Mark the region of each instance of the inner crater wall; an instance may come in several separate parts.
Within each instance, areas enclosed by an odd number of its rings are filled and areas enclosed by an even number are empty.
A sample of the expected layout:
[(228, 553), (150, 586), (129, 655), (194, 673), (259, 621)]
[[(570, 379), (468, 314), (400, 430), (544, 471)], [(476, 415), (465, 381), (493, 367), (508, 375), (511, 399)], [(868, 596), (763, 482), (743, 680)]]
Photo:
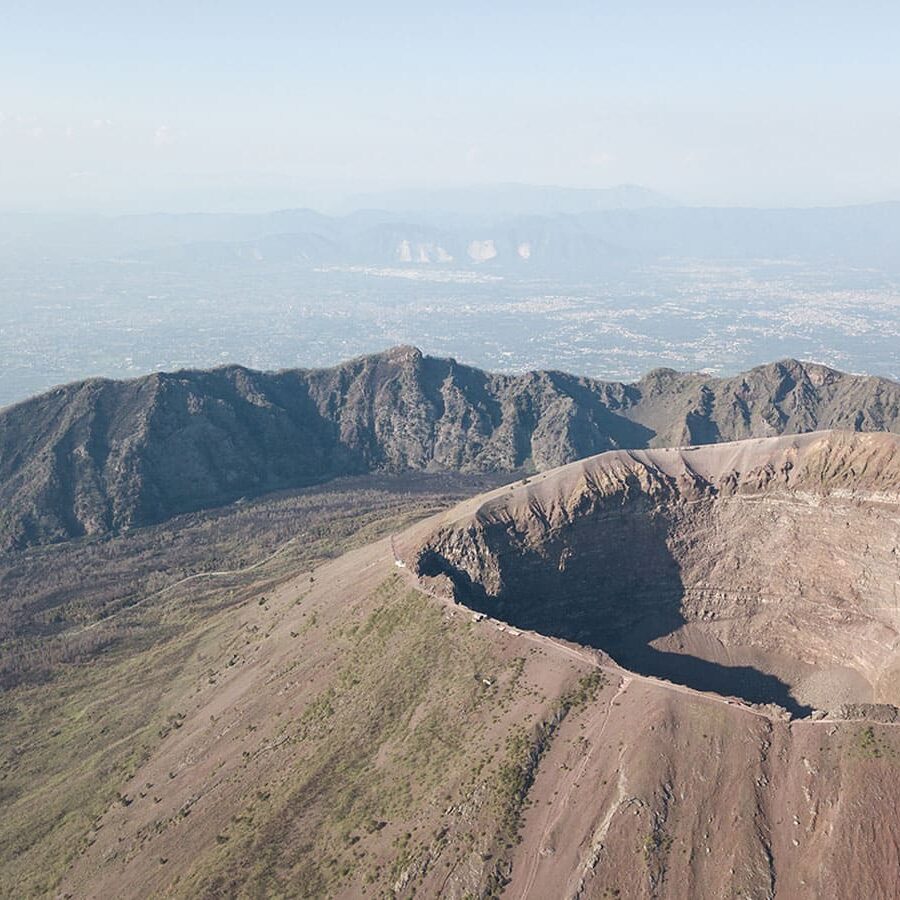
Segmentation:
[(869, 489), (854, 491), (810, 478), (809, 460), (793, 460), (714, 476), (634, 458), (565, 469), (489, 499), (472, 515), (438, 528), (419, 550), (417, 565), (421, 574), (450, 576), (458, 601), (518, 626), (600, 648), (630, 668), (762, 702), (773, 701), (789, 706), (835, 708), (842, 703), (900, 702), (900, 665), (897, 652), (900, 617), (900, 496)]

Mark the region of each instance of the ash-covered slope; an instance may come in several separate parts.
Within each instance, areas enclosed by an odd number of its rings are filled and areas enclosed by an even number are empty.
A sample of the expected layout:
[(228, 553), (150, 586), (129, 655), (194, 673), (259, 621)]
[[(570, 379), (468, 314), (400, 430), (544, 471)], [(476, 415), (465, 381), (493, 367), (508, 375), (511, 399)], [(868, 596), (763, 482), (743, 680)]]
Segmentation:
[[(181, 656), (151, 648), (132, 655), (100, 654), (86, 668), (93, 682), (79, 689), (78, 671), (65, 673), (60, 720), (10, 716), (9, 767), (29, 789), (10, 809), (5, 855), (7, 882), (42, 886), (46, 896), (284, 897), (519, 898), (767, 898), (796, 900), (900, 896), (899, 729), (857, 701), (850, 714), (788, 720), (776, 710), (755, 708), (622, 669), (597, 653), (552, 639), (581, 605), (605, 605), (594, 632), (647, 635), (647, 624), (664, 617), (673, 575), (684, 584), (682, 625), (649, 658), (694, 655), (709, 669), (741, 667), (795, 689), (892, 696), (889, 660), (897, 634), (884, 604), (896, 579), (899, 439), (888, 435), (818, 434), (689, 450), (614, 452), (482, 496), (278, 584), (263, 574), (215, 615), (174, 629), (176, 610), (193, 617), (199, 604), (182, 602), (165, 610), (165, 632), (185, 645)], [(413, 563), (420, 549), (445, 555), (504, 617), (527, 611), (544, 634), (510, 628), (457, 607), (396, 563), (398, 553)], [(68, 791), (65, 814), (48, 815), (38, 759), (49, 745), (79, 774), (111, 773), (85, 814), (82, 792)], [(47, 834), (66, 827), (69, 838), (46, 873), (46, 848), (13, 825), (27, 815)], [(122, 760), (64, 754), (74, 727), (94, 730), (89, 749), (114, 744)], [(113, 677), (150, 682), (150, 704), (125, 704), (130, 691), (108, 689)], [(115, 741), (126, 708), (146, 729)], [(759, 669), (773, 659), (781, 668), (773, 675)], [(96, 703), (97, 681), (111, 702)]]
[(837, 427), (868, 431), (900, 431), (900, 385), (884, 379), (846, 375), (818, 365), (785, 360), (726, 380), (657, 369), (635, 384), (604, 382), (550, 371), (515, 376), (491, 374), (403, 347), (327, 369), (261, 373), (238, 367), (153, 375), (127, 382), (93, 380), (65, 386), (0, 412), (0, 549), (17, 548), (162, 521), (178, 513), (229, 502), (241, 496), (308, 484), (344, 474), (408, 470), (513, 471), (523, 467), (544, 470), (610, 449), (705, 443)]
[(603, 649), (629, 669), (756, 702), (774, 702), (801, 716), (816, 707), (834, 710), (846, 703), (900, 703), (900, 438), (894, 435), (822, 432), (697, 448), (614, 452), (576, 463), (464, 504), (416, 548), (405, 548), (421, 575), (449, 578), (458, 600), (509, 623)]

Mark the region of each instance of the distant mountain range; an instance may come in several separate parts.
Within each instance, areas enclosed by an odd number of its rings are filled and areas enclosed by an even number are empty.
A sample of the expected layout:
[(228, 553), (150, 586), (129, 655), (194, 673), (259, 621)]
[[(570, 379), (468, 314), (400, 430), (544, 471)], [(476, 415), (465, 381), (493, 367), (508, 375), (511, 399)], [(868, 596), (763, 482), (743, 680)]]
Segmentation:
[(337, 217), (300, 209), (261, 214), (165, 215), (97, 217), (0, 216), (0, 259), (34, 261), (47, 258), (116, 259), (185, 266), (210, 264), (259, 267), (285, 263), (304, 266), (436, 266), (561, 275), (588, 275), (671, 257), (742, 260), (779, 259), (900, 270), (900, 202), (835, 208), (787, 209), (697, 208), (679, 206), (641, 188), (619, 188), (611, 193), (512, 187), (487, 192), (446, 192), (370, 197), (389, 208), (364, 210)]
[(514, 375), (491, 374), (447, 359), (429, 358), (413, 348), (402, 347), (326, 369), (265, 373), (234, 366), (214, 370), (156, 374), (125, 382), (95, 379), (64, 386), (0, 412), (0, 548), (7, 550), (159, 522), (182, 513), (277, 489), (297, 487), (348, 474), (418, 470), (499, 471), (546, 469), (610, 449), (699, 444), (834, 428), (900, 432), (900, 384), (881, 378), (847, 375), (822, 366), (786, 359), (725, 380), (659, 368), (633, 384), (606, 382), (551, 371)]

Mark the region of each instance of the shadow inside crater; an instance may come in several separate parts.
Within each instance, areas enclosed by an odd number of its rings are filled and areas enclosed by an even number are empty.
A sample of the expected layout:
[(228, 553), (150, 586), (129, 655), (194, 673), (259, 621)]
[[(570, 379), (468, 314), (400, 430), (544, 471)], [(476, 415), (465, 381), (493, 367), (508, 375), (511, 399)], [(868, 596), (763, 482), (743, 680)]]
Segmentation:
[(517, 627), (602, 650), (624, 667), (639, 674), (662, 678), (697, 690), (740, 698), (750, 703), (775, 703), (799, 719), (813, 712), (793, 696), (790, 684), (753, 666), (729, 666), (695, 656), (657, 649), (652, 643), (687, 624), (682, 609), (684, 590), (679, 566), (667, 543), (668, 522), (652, 515), (618, 515), (606, 528), (591, 520), (577, 520), (564, 532), (532, 551), (510, 546), (507, 528), (490, 526), (484, 535), (500, 570), (502, 587), (497, 596), (488, 595), (480, 581), (433, 548), (419, 558), (418, 571), (420, 575), (447, 575), (453, 583), (456, 599), (468, 607)]
[(728, 666), (691, 655), (664, 651), (646, 645), (604, 648), (622, 666), (632, 671), (661, 678), (696, 689), (739, 698), (752, 703), (774, 703), (786, 709), (793, 718), (807, 717), (813, 712), (812, 707), (802, 704), (794, 697), (788, 684), (775, 676), (750, 666)]

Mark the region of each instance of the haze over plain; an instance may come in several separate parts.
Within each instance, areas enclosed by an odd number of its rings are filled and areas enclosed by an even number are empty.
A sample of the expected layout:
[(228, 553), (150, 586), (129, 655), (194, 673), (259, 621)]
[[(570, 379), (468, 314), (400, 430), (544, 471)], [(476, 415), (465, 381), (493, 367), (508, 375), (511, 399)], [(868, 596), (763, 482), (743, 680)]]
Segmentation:
[[(786, 356), (897, 378), (898, 339), (897, 243), (900, 191), (900, 121), (892, 111), (900, 70), (892, 39), (900, 23), (895, 5), (871, 2), (862, 16), (835, 2), (752, 5), (643, 2), (620, 7), (576, 1), (551, 10), (537, 3), (457, 4), (452, 11), (343, 1), (326, 9), (278, 2), (259, 11), (234, 2), (161, 3), (152, 12), (95, 0), (76, 6), (58, 2), (8, 5), (0, 29), (0, 355), (0, 406), (71, 379), (234, 363), (264, 368), (336, 364), (350, 356), (407, 343), (495, 370), (559, 367), (597, 377), (635, 379), (657, 364), (729, 374)], [(130, 218), (139, 214), (221, 214), (219, 219)], [(272, 216), (267, 211), (300, 208), (326, 212)]]

